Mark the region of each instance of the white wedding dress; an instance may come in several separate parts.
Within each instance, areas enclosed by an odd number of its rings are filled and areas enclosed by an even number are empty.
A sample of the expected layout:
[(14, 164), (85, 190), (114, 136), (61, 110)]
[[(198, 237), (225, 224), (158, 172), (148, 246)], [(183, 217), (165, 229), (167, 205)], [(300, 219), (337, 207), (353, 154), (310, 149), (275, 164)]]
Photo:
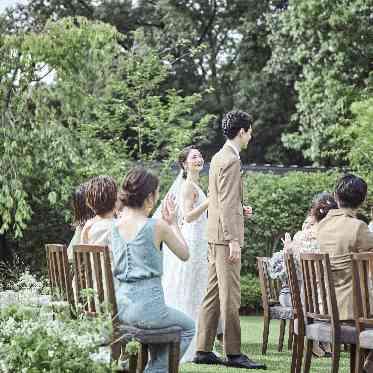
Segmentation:
[[(177, 191), (176, 199), (180, 215), (179, 219), (181, 231), (188, 244), (189, 248), (190, 257), (188, 261), (184, 262), (179, 259), (168, 249), (163, 250), (163, 274), (162, 281), (165, 297), (166, 304), (186, 314), (197, 323), (198, 319), (198, 313), (207, 288), (208, 278), (208, 266), (207, 257), (208, 245), (206, 233), (207, 221), (207, 215), (206, 211), (197, 219), (190, 223), (186, 223), (182, 218), (183, 214), (181, 197), (184, 180), (179, 180), (179, 187)], [(191, 362), (195, 354), (196, 346), (196, 335), (192, 341), (188, 349), (182, 358), (181, 363)], [(206, 199), (206, 195), (198, 185), (194, 185), (198, 193), (198, 197), (194, 204), (193, 209), (203, 203)], [(174, 194), (176, 191), (171, 189)]]

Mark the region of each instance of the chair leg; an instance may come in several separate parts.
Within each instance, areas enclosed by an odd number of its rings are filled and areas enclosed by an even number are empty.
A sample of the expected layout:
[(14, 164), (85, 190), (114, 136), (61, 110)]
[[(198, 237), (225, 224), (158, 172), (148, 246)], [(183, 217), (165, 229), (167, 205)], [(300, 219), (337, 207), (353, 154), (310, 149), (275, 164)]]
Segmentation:
[(169, 351), (169, 373), (178, 373), (179, 368), (180, 352), (180, 342), (174, 342), (170, 344)]
[(278, 351), (281, 352), (282, 352), (283, 348), (283, 344), (285, 331), (286, 325), (286, 320), (281, 320), (280, 323), (280, 332), (278, 346)]
[[(304, 334), (302, 334), (298, 336), (297, 347), (297, 357), (295, 373), (301, 373), (302, 361), (303, 357), (304, 345)], [(293, 343), (295, 343), (294, 341)]]
[(148, 345), (144, 344), (141, 344), (140, 349), (140, 351), (138, 355), (138, 372), (141, 373), (144, 371), (148, 361)]
[(270, 323), (270, 319), (269, 317), (265, 315), (264, 318), (263, 334), (262, 341), (262, 355), (265, 355), (267, 351), (268, 342), (269, 330)]
[(294, 320), (290, 320), (289, 323), (289, 328), (288, 345), (288, 350), (290, 350), (292, 349), (294, 333), (293, 327), (294, 329)]
[(298, 340), (299, 336), (298, 335), (294, 335), (294, 339), (292, 349), (292, 355), (291, 368), (290, 373), (295, 373), (296, 371), (296, 367), (298, 359)]
[(332, 364), (331, 373), (338, 373), (339, 367), (340, 354), (341, 344), (337, 343), (334, 342), (332, 345)]
[(118, 361), (121, 355), (121, 348), (123, 344), (123, 342), (116, 342), (111, 345), (111, 359), (114, 361)]
[(356, 357), (356, 345), (352, 345), (351, 343), (350, 348), (350, 373), (354, 373), (355, 372), (355, 368), (356, 362), (355, 363)]
[(311, 362), (313, 345), (313, 341), (307, 339), (306, 352), (304, 362), (304, 373), (309, 373), (310, 371)]
[(135, 373), (137, 372), (137, 368), (138, 356), (137, 354), (131, 354), (129, 357), (129, 373)]
[[(358, 346), (356, 348), (355, 367), (355, 373), (358, 373), (363, 372), (363, 368), (364, 366), (365, 360), (367, 357), (368, 356), (365, 349), (363, 349)], [(370, 353), (371, 352), (367, 353), (370, 354)]]

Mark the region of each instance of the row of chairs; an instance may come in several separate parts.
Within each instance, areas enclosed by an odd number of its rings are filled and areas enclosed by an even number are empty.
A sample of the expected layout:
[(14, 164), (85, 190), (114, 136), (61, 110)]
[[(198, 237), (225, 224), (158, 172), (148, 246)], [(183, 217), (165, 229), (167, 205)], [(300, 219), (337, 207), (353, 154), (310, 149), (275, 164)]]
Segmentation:
[[(318, 342), (330, 343), (332, 352), (331, 373), (339, 372), (340, 353), (342, 344), (349, 346), (350, 356), (350, 373), (363, 373), (363, 364), (368, 352), (373, 350), (373, 318), (369, 296), (372, 292), (373, 270), (373, 253), (355, 253), (351, 257), (352, 261), (353, 287), (355, 322), (348, 323), (340, 321), (330, 261), (328, 254), (300, 254), (303, 283), (303, 295), (300, 288), (293, 255), (286, 253), (285, 258), (292, 303), (292, 315), (288, 317), (293, 320), (294, 328), (290, 332), (294, 334), (294, 340), (292, 348), (292, 356), (291, 373), (300, 373), (302, 368), (302, 360), (304, 355), (304, 373), (310, 372), (313, 343)], [(262, 294), (267, 298), (265, 315), (271, 316), (270, 308), (276, 306), (276, 304), (271, 305), (268, 300), (271, 289), (275, 288), (264, 271), (267, 258), (258, 258), (259, 271), (262, 287)], [(266, 320), (264, 326), (262, 352), (265, 353), (268, 336)], [(306, 340), (306, 350), (304, 354), (304, 346)]]
[[(134, 340), (140, 343), (141, 349), (137, 356), (131, 356), (129, 363), (129, 369), (131, 373), (138, 372), (143, 372), (148, 360), (148, 346), (154, 344), (167, 344), (169, 348), (169, 373), (177, 373), (179, 369), (180, 341), (181, 328), (177, 326), (154, 330), (141, 329), (122, 324), (118, 318), (110, 257), (108, 247), (96, 245), (77, 245), (73, 247), (73, 262), (72, 267), (68, 260), (67, 249), (65, 245), (53, 244), (46, 244), (46, 250), (49, 280), (52, 291), (64, 300), (69, 303), (72, 310), (72, 316), (76, 312), (78, 304), (83, 305), (85, 313), (91, 316), (96, 316), (101, 312), (100, 305), (109, 305), (113, 322), (113, 334), (110, 341), (112, 356), (113, 360), (118, 360), (127, 343)], [(82, 295), (84, 289), (94, 289), (94, 296), (86, 297)]]

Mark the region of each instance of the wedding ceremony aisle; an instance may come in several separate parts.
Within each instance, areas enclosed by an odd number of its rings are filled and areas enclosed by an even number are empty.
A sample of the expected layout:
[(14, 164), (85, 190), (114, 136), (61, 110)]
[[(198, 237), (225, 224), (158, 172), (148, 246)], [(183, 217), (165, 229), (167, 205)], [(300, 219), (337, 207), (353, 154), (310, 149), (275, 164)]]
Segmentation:
[[(290, 372), (291, 358), (291, 351), (287, 350), (285, 344), (283, 352), (277, 352), (278, 335), (280, 328), (279, 321), (275, 320), (271, 321), (268, 350), (266, 355), (261, 355), (261, 342), (263, 326), (263, 318), (260, 316), (241, 316), (242, 340), (242, 351), (255, 361), (261, 361), (267, 365), (267, 370), (254, 370), (257, 372), (280, 373), (286, 373)], [(183, 364), (180, 369), (180, 373), (243, 373), (245, 370), (220, 366), (213, 366), (190, 364)], [(311, 365), (311, 373), (325, 373), (330, 371), (331, 358), (313, 358)], [(339, 373), (345, 373), (349, 372), (349, 362), (347, 352), (341, 353), (340, 368)]]

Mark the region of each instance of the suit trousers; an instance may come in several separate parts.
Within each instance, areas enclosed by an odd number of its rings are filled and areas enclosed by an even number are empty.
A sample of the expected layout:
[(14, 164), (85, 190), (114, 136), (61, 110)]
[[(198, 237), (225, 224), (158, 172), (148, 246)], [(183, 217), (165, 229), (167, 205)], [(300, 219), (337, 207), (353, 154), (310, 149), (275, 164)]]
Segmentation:
[(228, 245), (209, 243), (208, 256), (208, 284), (207, 291), (202, 303), (199, 314), (197, 341), (197, 351), (212, 352), (220, 315), (223, 323), (224, 345), (224, 350), (227, 355), (234, 354), (240, 354), (241, 350), (241, 332), (239, 315), (239, 311), (241, 299), (240, 286), (240, 279), (241, 261), (234, 263), (228, 262), (230, 250)]

